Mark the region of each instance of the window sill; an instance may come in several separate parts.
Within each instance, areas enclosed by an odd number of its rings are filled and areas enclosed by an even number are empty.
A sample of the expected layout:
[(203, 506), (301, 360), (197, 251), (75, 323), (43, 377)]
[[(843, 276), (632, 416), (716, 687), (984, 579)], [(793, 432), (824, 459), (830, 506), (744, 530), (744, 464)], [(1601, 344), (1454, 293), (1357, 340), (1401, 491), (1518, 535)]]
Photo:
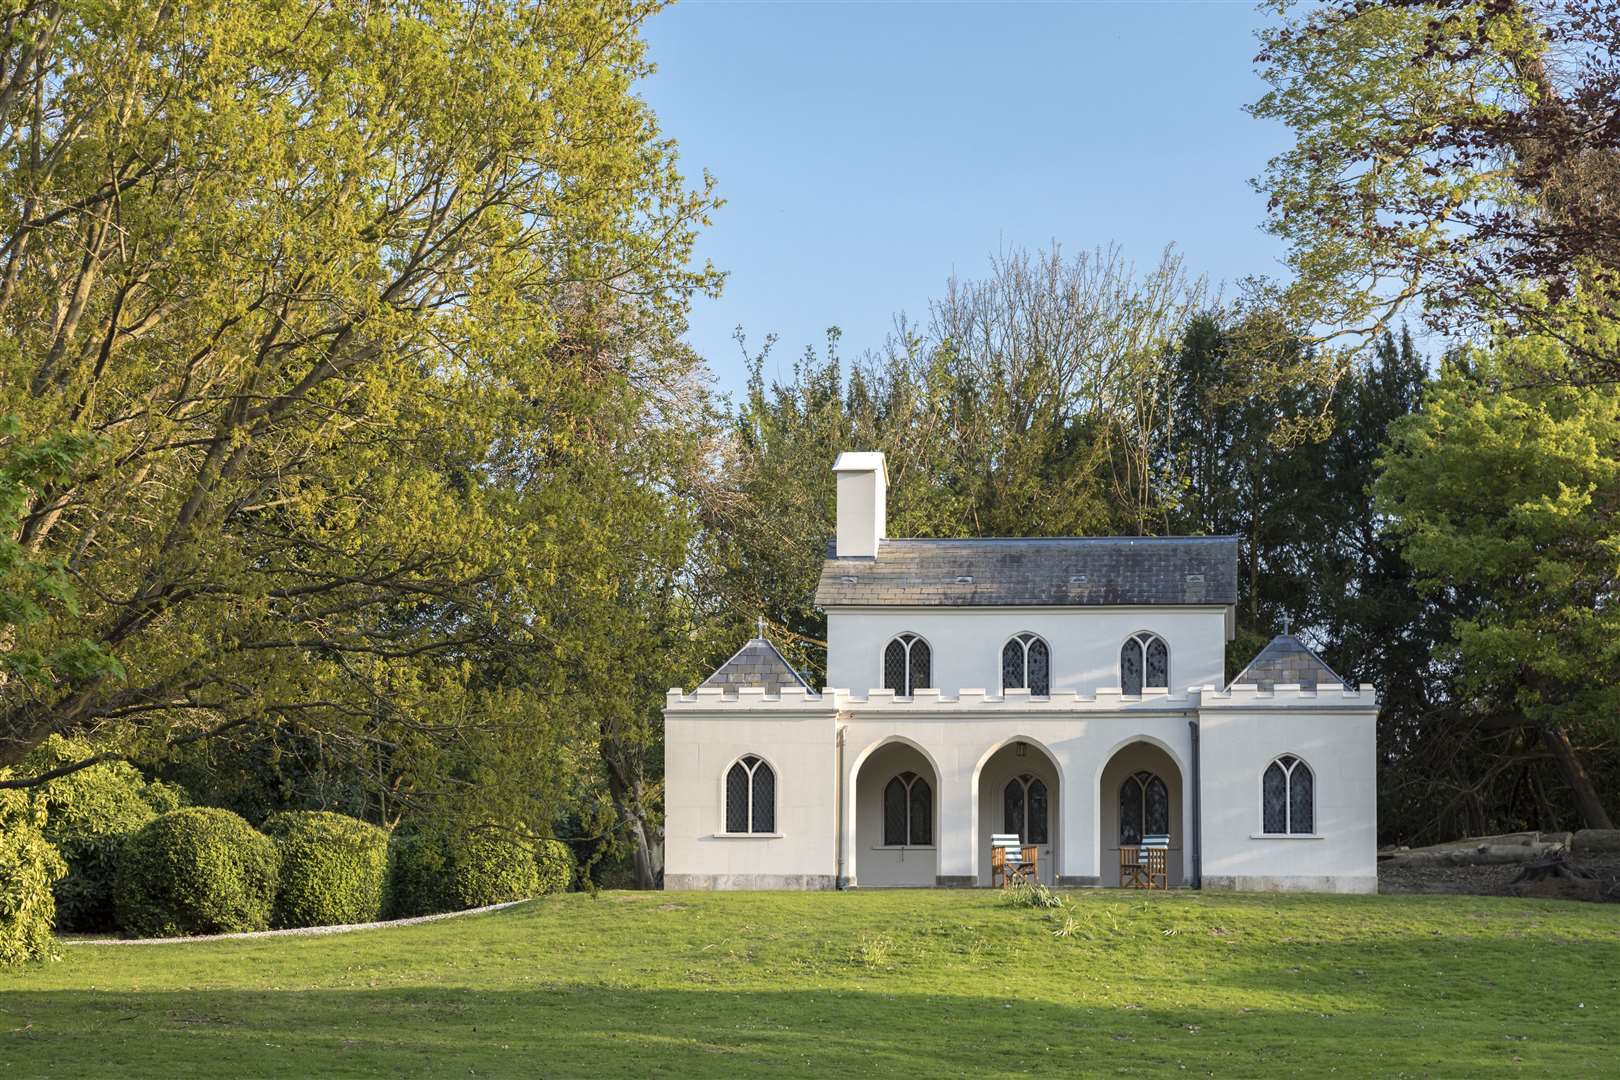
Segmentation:
[(740, 833), (719, 832), (712, 834), (713, 838), (738, 840), (783, 838), (784, 834), (777, 832), (762, 832)]
[(879, 851), (935, 851), (937, 846), (931, 845), (911, 845), (873, 845), (870, 850)]
[(1326, 839), (1325, 834), (1314, 833), (1304, 834), (1271, 834), (1262, 833), (1258, 834), (1250, 834), (1250, 839), (1263, 840), (1321, 840)]

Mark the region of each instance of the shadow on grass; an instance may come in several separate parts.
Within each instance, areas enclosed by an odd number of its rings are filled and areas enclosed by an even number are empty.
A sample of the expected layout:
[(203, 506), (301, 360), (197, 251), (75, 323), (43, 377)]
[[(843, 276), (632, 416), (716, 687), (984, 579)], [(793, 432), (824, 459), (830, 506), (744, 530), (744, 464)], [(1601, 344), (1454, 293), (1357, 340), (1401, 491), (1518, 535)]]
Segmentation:
[(1555, 1034), (1544, 1030), (1493, 1032), (1477, 1023), (1432, 1021), (1420, 1032), (1392, 1031), (1388, 1013), (1371, 1009), (1329, 1014), (1281, 1005), (1263, 1008), (1192, 1008), (1027, 1001), (1019, 996), (1019, 970), (1008, 969), (1005, 996), (956, 996), (865, 988), (807, 991), (702, 989), (652, 990), (581, 984), (502, 990), (421, 987), (404, 989), (116, 992), (8, 990), (0, 1000), (0, 1065), (10, 1077), (59, 1076), (181, 1077), (678, 1076), (708, 1075), (839, 1076), (1180, 1073), (1237, 1076), (1305, 1073), (1479, 1075), (1512, 1068), (1591, 1076), (1613, 1067), (1614, 1026), (1598, 1018)]

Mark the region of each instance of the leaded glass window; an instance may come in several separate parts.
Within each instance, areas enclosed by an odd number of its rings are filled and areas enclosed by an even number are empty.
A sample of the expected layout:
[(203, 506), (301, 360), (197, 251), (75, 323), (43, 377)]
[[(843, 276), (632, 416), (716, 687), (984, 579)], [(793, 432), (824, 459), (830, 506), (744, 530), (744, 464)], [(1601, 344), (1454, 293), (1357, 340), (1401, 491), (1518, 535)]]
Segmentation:
[(1162, 638), (1154, 637), (1146, 645), (1146, 674), (1145, 685), (1151, 688), (1168, 687), (1168, 649)]
[(1162, 638), (1152, 633), (1143, 632), (1132, 636), (1122, 645), (1120, 657), (1121, 685), (1122, 692), (1129, 695), (1140, 695), (1144, 688), (1169, 688), (1168, 646)]
[(1028, 645), (1028, 685), (1033, 695), (1048, 695), (1050, 691), (1050, 664), (1049, 647), (1044, 640), (1036, 638)]
[(769, 766), (762, 763), (755, 768), (753, 776), (751, 808), (752, 817), (751, 832), (775, 832), (775, 780), (774, 773)]
[(1042, 845), (1049, 843), (1048, 807), (1047, 788), (1043, 781), (1027, 773), (1010, 780), (1004, 790), (1004, 832), (1018, 834), (1023, 844)]
[(884, 789), (884, 844), (888, 846), (927, 846), (932, 844), (932, 789), (925, 779), (912, 772), (904, 772), (891, 779)]
[(910, 697), (917, 688), (927, 688), (932, 685), (931, 670), (931, 650), (927, 643), (915, 634), (903, 633), (891, 641), (885, 648), (883, 669), (884, 688), (894, 691), (899, 696)]
[(909, 810), (907, 795), (907, 784), (901, 775), (891, 779), (884, 789), (884, 845), (903, 845), (907, 843), (907, 821)]
[(1120, 808), (1119, 841), (1121, 846), (1133, 846), (1139, 844), (1144, 836), (1171, 834), (1171, 818), (1168, 786), (1162, 778), (1148, 771), (1140, 771), (1126, 778), (1120, 788)]
[(1140, 695), (1143, 684), (1143, 663), (1140, 643), (1133, 638), (1129, 640), (1122, 646), (1120, 662), (1121, 668), (1121, 688), (1123, 693), (1129, 695)]
[(1002, 689), (1028, 688), (1034, 695), (1048, 695), (1050, 691), (1050, 651), (1046, 642), (1032, 633), (1025, 632), (1017, 635), (1005, 644), (1002, 651)]
[(930, 785), (923, 779), (919, 777), (912, 781), (910, 789), (908, 830), (910, 845), (925, 846), (932, 844), (932, 802)]
[(1314, 833), (1314, 775), (1306, 763), (1291, 755), (1283, 755), (1269, 765), (1262, 776), (1262, 832), (1273, 835), (1310, 834)]
[(1017, 834), (1022, 837), (1025, 831), (1025, 784), (1022, 778), (1014, 778), (1008, 782), (1004, 790), (1004, 832)]
[(725, 832), (730, 833), (771, 833), (775, 831), (775, 803), (776, 785), (774, 773), (770, 766), (757, 756), (749, 755), (738, 760), (727, 772), (725, 786)]
[(1141, 781), (1134, 776), (1127, 778), (1121, 786), (1119, 800), (1119, 841), (1121, 846), (1132, 846), (1140, 844), (1142, 836), (1143, 814), (1143, 791)]
[(745, 833), (749, 831), (749, 814), (750, 774), (743, 762), (739, 761), (732, 766), (727, 775), (726, 831), (732, 833)]
[(1167, 786), (1161, 778), (1155, 775), (1150, 777), (1144, 786), (1144, 818), (1145, 822), (1144, 835), (1168, 835), (1170, 830), (1169, 794)]

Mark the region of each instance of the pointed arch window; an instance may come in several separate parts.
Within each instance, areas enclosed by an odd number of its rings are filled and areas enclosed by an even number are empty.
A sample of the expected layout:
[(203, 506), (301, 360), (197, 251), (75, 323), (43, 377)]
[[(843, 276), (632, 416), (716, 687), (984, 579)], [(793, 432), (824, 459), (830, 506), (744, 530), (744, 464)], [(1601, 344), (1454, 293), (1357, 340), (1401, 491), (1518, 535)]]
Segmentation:
[(1150, 632), (1142, 632), (1132, 636), (1122, 645), (1120, 657), (1120, 674), (1122, 693), (1129, 695), (1140, 695), (1144, 688), (1169, 688), (1168, 647), (1163, 638)]
[(1001, 658), (1002, 689), (1026, 688), (1034, 695), (1044, 696), (1050, 694), (1050, 649), (1046, 641), (1033, 633), (1024, 632), (1015, 636), (1004, 645)]
[(928, 688), (932, 686), (931, 665), (931, 650), (927, 642), (914, 633), (907, 632), (899, 635), (888, 643), (884, 653), (884, 688), (894, 691), (896, 695), (910, 697), (917, 688)]
[(1004, 790), (1004, 832), (1018, 834), (1022, 843), (1030, 845), (1044, 845), (1049, 843), (1048, 790), (1043, 780), (1025, 773), (1009, 781)]
[(1309, 766), (1294, 755), (1283, 755), (1272, 762), (1264, 772), (1262, 780), (1262, 833), (1269, 835), (1314, 834), (1314, 775)]
[(930, 784), (922, 777), (908, 770), (891, 779), (884, 789), (884, 844), (888, 846), (927, 846), (932, 844), (932, 794)]
[(748, 755), (741, 758), (731, 766), (726, 775), (725, 810), (725, 832), (738, 834), (759, 833), (772, 833), (776, 832), (775, 809), (776, 783), (774, 770), (758, 756)]
[(1119, 794), (1119, 843), (1122, 847), (1140, 845), (1144, 836), (1170, 835), (1170, 811), (1168, 787), (1160, 777), (1147, 771), (1140, 771), (1124, 779)]

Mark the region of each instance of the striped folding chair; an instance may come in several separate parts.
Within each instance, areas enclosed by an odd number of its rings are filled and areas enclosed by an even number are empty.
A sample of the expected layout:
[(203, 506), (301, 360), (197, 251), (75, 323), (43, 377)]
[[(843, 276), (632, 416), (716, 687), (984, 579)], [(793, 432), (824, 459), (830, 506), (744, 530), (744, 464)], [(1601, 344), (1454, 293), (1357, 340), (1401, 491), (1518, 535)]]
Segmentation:
[(1143, 836), (1141, 848), (1141, 854), (1145, 866), (1146, 888), (1168, 889), (1168, 874), (1167, 865), (1170, 836), (1162, 834)]
[(1026, 873), (1027, 869), (1023, 846), (1019, 834), (992, 834), (991, 885), (1007, 888), (1010, 884), (1027, 880)]

